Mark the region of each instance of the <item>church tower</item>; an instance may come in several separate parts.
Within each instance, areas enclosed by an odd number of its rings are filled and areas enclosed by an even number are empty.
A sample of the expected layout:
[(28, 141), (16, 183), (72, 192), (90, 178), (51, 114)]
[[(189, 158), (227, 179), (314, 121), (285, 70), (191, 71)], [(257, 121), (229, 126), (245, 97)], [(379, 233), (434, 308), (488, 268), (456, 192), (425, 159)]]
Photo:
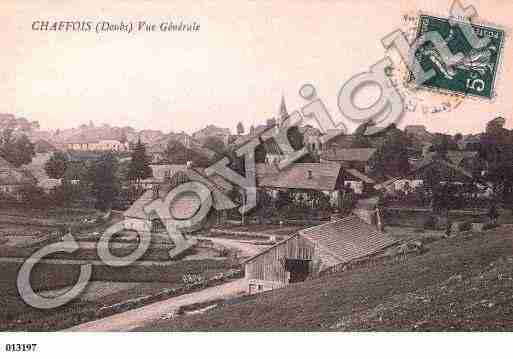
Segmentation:
[(286, 106), (283, 94), (282, 96), (279, 113), (278, 124), (281, 127), (283, 123), (289, 116)]

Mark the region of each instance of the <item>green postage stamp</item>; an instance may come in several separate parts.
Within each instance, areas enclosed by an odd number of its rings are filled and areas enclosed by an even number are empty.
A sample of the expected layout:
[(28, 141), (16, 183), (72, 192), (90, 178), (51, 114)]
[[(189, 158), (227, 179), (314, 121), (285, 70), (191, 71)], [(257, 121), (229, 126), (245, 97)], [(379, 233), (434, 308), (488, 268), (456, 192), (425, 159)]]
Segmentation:
[[(437, 74), (419, 86), (441, 91), (493, 99), (495, 92), (495, 84), (504, 38), (504, 31), (493, 27), (471, 24), (478, 37), (488, 37), (490, 40), (486, 46), (476, 49), (471, 46), (458, 26), (451, 26), (448, 19), (422, 14), (419, 19), (416, 38), (430, 31), (436, 31), (444, 38), (448, 47), (454, 54), (459, 52), (464, 55), (463, 59), (453, 66), (447, 66), (440, 54), (431, 42), (427, 42), (418, 48), (415, 54), (425, 72), (433, 69)], [(414, 80), (413, 73), (410, 72), (409, 81)]]

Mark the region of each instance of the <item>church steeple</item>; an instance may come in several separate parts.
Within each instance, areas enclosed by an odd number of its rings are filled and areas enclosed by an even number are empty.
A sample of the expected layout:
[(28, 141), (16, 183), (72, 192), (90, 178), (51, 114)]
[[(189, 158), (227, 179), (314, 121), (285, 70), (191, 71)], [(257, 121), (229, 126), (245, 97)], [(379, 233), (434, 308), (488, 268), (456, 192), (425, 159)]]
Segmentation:
[(282, 96), (280, 107), (279, 118), (279, 124), (281, 125), (285, 119), (287, 119), (289, 116), (286, 106), (283, 94)]

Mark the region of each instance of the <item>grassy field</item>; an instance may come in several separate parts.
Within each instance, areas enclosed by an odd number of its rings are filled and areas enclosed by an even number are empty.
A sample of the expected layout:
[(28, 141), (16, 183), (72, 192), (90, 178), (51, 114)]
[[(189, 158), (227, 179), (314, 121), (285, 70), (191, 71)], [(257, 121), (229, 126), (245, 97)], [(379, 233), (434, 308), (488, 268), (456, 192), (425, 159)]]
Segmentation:
[(285, 288), (253, 296), (247, 296), (238, 303), (225, 305), (202, 314), (171, 320), (162, 320), (144, 329), (149, 330), (380, 330), (513, 330), (513, 226), (503, 226), (483, 233), (468, 233), (426, 244), (428, 251), (421, 255), (412, 256), (395, 263), (384, 263), (335, 274), (303, 283), (293, 284)]

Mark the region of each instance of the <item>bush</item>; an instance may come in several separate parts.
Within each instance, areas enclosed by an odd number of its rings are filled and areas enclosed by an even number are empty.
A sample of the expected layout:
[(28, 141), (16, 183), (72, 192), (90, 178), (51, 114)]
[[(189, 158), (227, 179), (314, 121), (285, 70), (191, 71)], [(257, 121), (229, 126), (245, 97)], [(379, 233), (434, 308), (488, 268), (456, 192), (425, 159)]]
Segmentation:
[(465, 221), (461, 223), (460, 227), (460, 231), (467, 231), (471, 230), (471, 222), (469, 221)]
[(423, 224), (423, 228), (426, 229), (435, 229), (436, 225), (436, 218), (433, 216), (428, 216), (425, 220)]
[(23, 202), (30, 204), (30, 206), (38, 208), (44, 207), (49, 204), (49, 198), (41, 188), (32, 185), (28, 185), (20, 189), (20, 194)]

